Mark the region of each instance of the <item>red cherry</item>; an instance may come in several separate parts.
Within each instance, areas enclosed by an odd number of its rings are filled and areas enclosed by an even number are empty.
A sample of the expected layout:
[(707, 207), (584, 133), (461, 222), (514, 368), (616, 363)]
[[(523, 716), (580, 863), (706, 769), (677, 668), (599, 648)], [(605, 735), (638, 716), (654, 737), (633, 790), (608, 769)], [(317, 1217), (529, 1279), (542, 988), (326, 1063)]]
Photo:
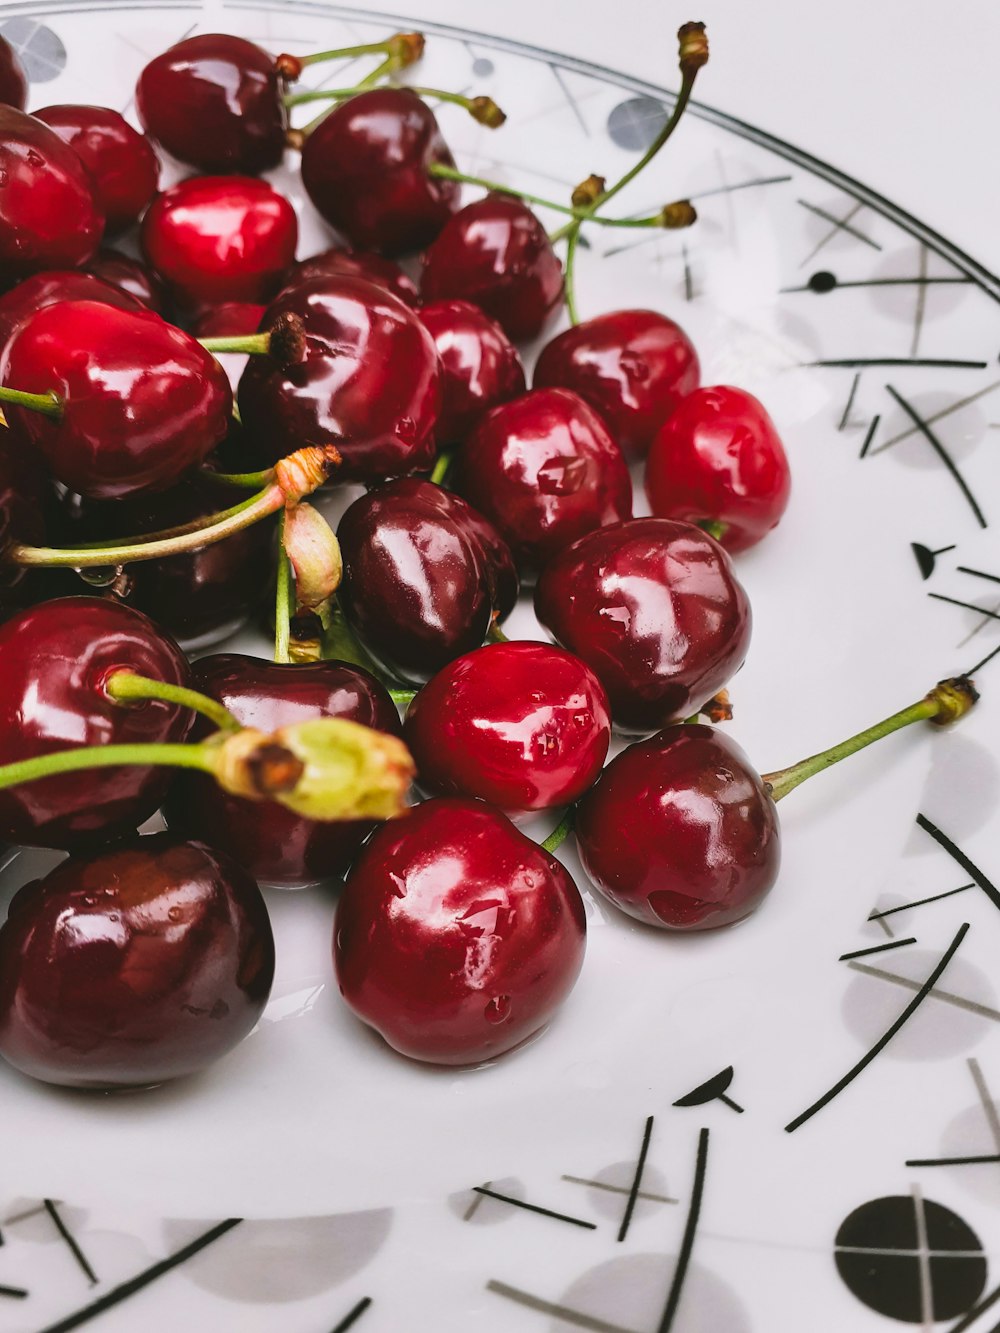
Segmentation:
[(535, 368), (533, 383), (536, 388), (560, 386), (575, 391), (599, 413), (624, 453), (630, 456), (645, 456), (656, 432), (687, 394), (699, 386), (700, 364), (693, 346), (680, 326), (653, 310), (613, 310), (563, 331), (544, 348)]
[(488, 409), (518, 396), (525, 391), (525, 375), (518, 353), (499, 325), (476, 306), (467, 301), (453, 300), (433, 303), (422, 308), (419, 317), (434, 339), (442, 367), (442, 406), (436, 436), (441, 443), (453, 443), (464, 439)]
[(260, 304), (228, 302), (217, 305), (206, 311), (196, 320), (193, 329), (194, 334), (198, 339), (213, 337), (244, 336), (252, 334), (259, 330), (266, 307)]
[(465, 207), (450, 220), (425, 254), (421, 291), (426, 302), (457, 298), (473, 302), (496, 320), (512, 340), (521, 341), (535, 338), (562, 303), (564, 287), (562, 267), (540, 221), (520, 200), (501, 194), (491, 194)]
[(94, 275), (134, 297), (141, 305), (165, 318), (169, 316), (166, 288), (152, 270), (140, 261), (111, 248), (103, 248), (87, 263), (86, 272)]
[(640, 518), (592, 532), (556, 555), (543, 571), (535, 592), (536, 615), (557, 640), (589, 665), (607, 690), (615, 723), (626, 730), (651, 731), (692, 714), (724, 686), (743, 663), (751, 633), (750, 605), (727, 554), (702, 529), (660, 518)]
[(158, 833), (91, 856), (71, 858), (15, 895), (0, 934), (0, 1055), (24, 1074), (61, 1086), (106, 1089), (152, 1085), (197, 1072), (229, 1052), (251, 1032), (266, 1006), (274, 972), (274, 943), (265, 903), (254, 881), (234, 863), (203, 846)]
[(286, 276), (283, 290), (289, 290), (313, 279), (334, 276), (358, 277), (386, 290), (411, 307), (418, 307), (419, 297), (415, 284), (394, 261), (374, 253), (354, 252), (341, 248), (333, 247), (295, 264)]
[(264, 302), (274, 294), (294, 257), (297, 240), (297, 218), (291, 203), (266, 183), (250, 176), (195, 177), (181, 182), (159, 196), (143, 218), (142, 245), (147, 260), (167, 284), (181, 306), (203, 308), (221, 302)]
[(0, 281), (7, 287), (32, 274), (48, 269), (73, 268), (87, 261), (97, 249), (105, 221), (94, 195), (94, 184), (78, 155), (42, 122), (8, 106), (0, 105)]
[(282, 100), (282, 86), (273, 60), (264, 50), (241, 38), (224, 34), (201, 34), (176, 43), (145, 66), (136, 85), (136, 105), (143, 128), (175, 158), (210, 173), (239, 172), (254, 174), (278, 166), (283, 156), (287, 121)]
[(521, 571), (536, 569), (582, 534), (629, 517), (632, 506), (631, 481), (626, 463), (600, 418), (575, 394), (565, 389), (535, 390), (488, 413), (458, 451), (451, 479), (455, 489), (492, 521), (509, 544)]
[(97, 301), (126, 310), (138, 310), (142, 308), (141, 303), (124, 289), (110, 284), (96, 275), (75, 270), (56, 270), (39, 273), (25, 279), (0, 297), (0, 359), (1, 361), (14, 335), (30, 317), (43, 308), (60, 302), (80, 300)]
[(10, 43), (4, 38), (0, 36), (0, 103), (13, 107), (18, 110), (24, 111), (27, 102), (28, 84), (24, 71)]
[(121, 310), (89, 300), (48, 305), (22, 326), (9, 348), (1, 378), (5, 386), (40, 394), (54, 392), (63, 405), (60, 419), (6, 403), (5, 412), (12, 429), (39, 449), (56, 478), (70, 489), (97, 500), (165, 489), (206, 457), (225, 436), (233, 402), (223, 368), (194, 339), (150, 312)]
[(732, 923), (752, 912), (774, 884), (781, 861), (777, 809), (764, 783), (738, 745), (722, 732), (700, 724), (669, 727), (646, 741), (630, 747), (611, 762), (577, 809), (575, 829), (582, 864), (596, 887), (618, 907), (640, 921), (674, 930), (699, 930)]
[(334, 961), (341, 993), (351, 1009), (399, 1052), (415, 1059), (451, 1066), (488, 1060), (513, 1048), (547, 1024), (574, 986), (583, 961), (586, 927), (582, 898), (567, 871), (555, 858), (521, 834), (503, 815), (478, 801), (430, 800), (377, 830), (354, 864), (337, 907), (334, 930)]
[(365, 91), (339, 104), (307, 137), (302, 152), (302, 181), (311, 200), (323, 217), (355, 246), (393, 256), (421, 249), (436, 237), (459, 204), (460, 188), (456, 183), (431, 177), (426, 168), (436, 162), (454, 168), (455, 163), (431, 110), (417, 95), (407, 89), (386, 87)]
[(594, 673), (575, 655), (546, 643), (513, 641), (480, 647), (446, 666), (420, 691), (408, 709), (404, 735), (416, 763), (421, 787), (436, 795), (480, 797), (514, 816), (573, 803), (588, 789), (600, 773), (610, 743), (611, 721), (606, 693)]
[[(90, 596), (53, 600), (23, 611), (0, 627), (0, 765), (75, 747), (108, 744), (179, 742), (185, 739), (191, 722), (191, 711), (157, 700), (125, 704), (114, 701), (103, 688), (110, 676), (121, 669), (183, 687), (189, 684), (188, 663), (176, 645), (138, 611)], [(113, 834), (133, 830), (157, 809), (167, 785), (167, 769), (129, 766), (57, 775), (0, 791), (0, 839), (26, 845), (70, 848)]]
[(149, 141), (125, 121), (119, 113), (108, 108), (88, 105), (60, 104), (46, 107), (32, 114), (52, 128), (63, 142), (69, 145), (79, 156), (93, 179), (96, 203), (105, 214), (107, 235), (118, 233), (135, 223), (156, 194), (159, 181), (159, 161)]
[[(49, 534), (49, 511), (52, 507), (50, 482), (36, 455), (21, 448), (8, 431), (0, 431), (0, 553), (13, 543), (44, 545)], [(33, 599), (30, 594), (31, 575), (18, 565), (0, 561), (0, 619), (4, 619), (18, 607)]]
[(719, 386), (699, 389), (686, 398), (657, 435), (650, 452), (644, 481), (654, 514), (696, 522), (711, 520), (722, 525), (720, 543), (733, 553), (750, 548), (776, 526), (787, 507), (791, 483), (789, 464), (774, 424), (759, 400), (738, 388)]

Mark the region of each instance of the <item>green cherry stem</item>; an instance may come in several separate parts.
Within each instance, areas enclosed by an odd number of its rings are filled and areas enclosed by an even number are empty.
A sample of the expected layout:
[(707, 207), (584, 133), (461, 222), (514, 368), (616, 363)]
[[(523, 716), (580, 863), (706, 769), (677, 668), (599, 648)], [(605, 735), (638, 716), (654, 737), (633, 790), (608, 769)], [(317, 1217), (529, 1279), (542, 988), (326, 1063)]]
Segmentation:
[(274, 479), (274, 468), (248, 473), (223, 473), (217, 472), (210, 468), (202, 468), (199, 473), (206, 481), (235, 489), (247, 489), (257, 491), (269, 485)]
[(410, 689), (389, 689), (389, 693), (395, 703), (402, 708), (406, 708), (416, 696), (418, 691)]
[(566, 839), (573, 828), (575, 817), (575, 806), (570, 806), (566, 811), (562, 819), (540, 845), (545, 850), (551, 854), (555, 853)]
[(304, 68), (320, 63), (340, 59), (353, 59), (369, 55), (379, 55), (390, 58), (395, 68), (402, 68), (418, 60), (424, 49), (424, 36), (419, 33), (400, 33), (378, 42), (365, 43), (314, 53), (304, 56), (294, 56), (284, 53), (278, 57), (275, 63), (279, 72), (287, 78), (297, 78)]
[(54, 392), (38, 394), (0, 386), (0, 403), (5, 403), (25, 408), (39, 413), (55, 420), (61, 420), (63, 413), (63, 403)]
[(285, 517), (284, 512), (279, 521), (278, 558), (277, 568), (275, 610), (275, 638), (274, 659), (275, 663), (286, 664), (290, 662), (290, 623), (294, 602), (294, 589), (291, 565), (285, 547), (284, 539), (285, 529)]
[(241, 723), (222, 704), (194, 690), (138, 675), (126, 670), (115, 672), (105, 683), (104, 688), (106, 693), (117, 702), (127, 703), (148, 700), (159, 700), (189, 708), (207, 718), (222, 732), (240, 730)]
[(0, 790), (59, 774), (104, 767), (128, 765), (183, 767), (213, 772), (212, 752), (205, 744), (114, 744), (78, 748), (35, 757), (0, 766)]
[(437, 459), (429, 479), (433, 484), (439, 485), (443, 484), (451, 467), (454, 457), (454, 451), (446, 451), (441, 453)]
[(214, 355), (229, 353), (269, 356), (285, 369), (304, 360), (306, 352), (305, 330), (301, 320), (293, 314), (282, 315), (268, 330), (253, 334), (211, 337), (198, 340), (203, 348)]
[[(427, 171), (431, 176), (483, 188), (490, 191), (516, 197), (527, 203), (538, 205), (568, 216), (576, 222), (593, 221), (603, 226), (633, 228), (648, 228), (661, 226), (661, 214), (637, 218), (610, 218), (594, 216), (590, 208), (568, 206), (519, 188), (462, 172), (443, 163), (428, 164)], [(556, 233), (558, 239), (567, 233), (575, 223), (571, 222), (563, 231)]]
[(804, 781), (873, 743), (913, 723), (924, 720), (939, 726), (947, 725), (959, 719), (973, 707), (979, 697), (971, 680), (964, 676), (939, 682), (923, 699), (831, 748), (809, 757), (785, 769), (764, 775), (763, 779), (775, 801), (780, 800)]
[(568, 236), (566, 257), (564, 269), (564, 296), (567, 314), (572, 326), (580, 323), (576, 301), (575, 286), (575, 264), (577, 249), (580, 233), (580, 225), (571, 228)]
[(493, 619), (487, 632), (487, 642), (493, 644), (503, 643), (511, 641), (500, 626), (497, 620)]

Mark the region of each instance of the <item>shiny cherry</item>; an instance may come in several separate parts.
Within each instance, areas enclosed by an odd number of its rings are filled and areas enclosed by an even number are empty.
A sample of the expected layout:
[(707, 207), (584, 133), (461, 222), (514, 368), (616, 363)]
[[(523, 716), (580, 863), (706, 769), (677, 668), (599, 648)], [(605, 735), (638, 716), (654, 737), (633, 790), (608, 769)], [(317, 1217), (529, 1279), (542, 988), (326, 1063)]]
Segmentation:
[(0, 102), (23, 112), (27, 103), (28, 83), (24, 71), (12, 46), (5, 38), (0, 37)]
[(482, 644), (495, 617), (504, 618), (516, 602), (518, 583), (510, 551), (494, 529), (491, 540), (484, 540), (489, 523), (462, 499), (429, 482), (405, 477), (378, 488), (355, 501), (342, 516), (337, 532), (344, 561), (344, 577), (338, 592), (338, 601), (354, 631), (374, 657), (403, 679), (422, 681), (456, 657)]
[[(175, 777), (165, 809), (171, 830), (205, 842), (229, 855), (261, 882), (294, 888), (342, 874), (373, 825), (366, 821), (322, 823), (302, 818), (277, 803), (252, 802), (225, 794), (210, 778), (181, 771)], [(336, 661), (284, 666), (241, 654), (220, 654), (202, 658), (193, 666), (193, 687), (223, 703), (241, 723), (269, 732), (283, 726), (320, 717), (346, 718), (398, 736), (400, 727), (397, 710), (385, 688), (363, 669)], [(210, 723), (198, 720), (191, 734), (195, 739), (212, 731)]]
[(700, 371), (696, 350), (682, 329), (675, 322), (652, 310), (634, 309), (605, 313), (567, 329), (545, 346), (534, 369), (534, 387), (564, 387), (575, 391), (597, 411), (626, 456), (645, 456), (656, 432), (687, 394), (698, 387)]
[(133, 295), (93, 274), (76, 270), (55, 270), (39, 273), (27, 278), (0, 296), (0, 361), (14, 335), (29, 318), (42, 308), (64, 301), (87, 300), (100, 302), (126, 310), (139, 310), (143, 305)]
[(525, 391), (525, 375), (518, 353), (499, 325), (477, 306), (461, 299), (430, 303), (419, 310), (419, 317), (433, 337), (442, 366), (442, 405), (437, 431), (438, 443), (447, 444), (463, 440), (488, 409), (518, 396)]
[(143, 306), (167, 319), (169, 312), (169, 304), (166, 289), (154, 272), (144, 263), (112, 248), (101, 248), (86, 266), (86, 272), (93, 275), (133, 296)]
[(127, 123), (118, 112), (105, 107), (70, 104), (57, 104), (35, 111), (34, 115), (52, 128), (59, 137), (77, 153), (93, 179), (96, 202), (105, 215), (107, 236), (119, 233), (135, 223), (155, 196), (159, 181), (159, 161), (149, 140)]
[(572, 989), (582, 967), (586, 930), (583, 904), (575, 884), (561, 863), (518, 831), (501, 813), (478, 801), (441, 799), (428, 801), (378, 829), (355, 862), (337, 906), (334, 929), (334, 962), (340, 991), (351, 1010), (399, 1052), (414, 1059), (446, 1065), (474, 1064), (509, 1051), (548, 1023)]
[(541, 222), (521, 201), (510, 196), (495, 193), (466, 206), (449, 221), (424, 256), (421, 293), (427, 303), (456, 298), (471, 301), (497, 321), (512, 340), (521, 341), (535, 338), (562, 303), (564, 287), (562, 268)]
[(459, 449), (450, 479), (455, 489), (492, 521), (508, 542), (522, 572), (537, 569), (576, 538), (596, 528), (628, 518), (632, 511), (632, 489), (628, 469), (620, 450), (595, 412), (578, 395), (563, 389), (536, 390), (490, 411)]
[(731, 552), (739, 552), (756, 544), (777, 525), (787, 506), (791, 485), (790, 470), (782, 443), (769, 414), (754, 396), (738, 388), (718, 386), (699, 389), (686, 398), (656, 436), (647, 461), (645, 484), (652, 511), (657, 515), (696, 522), (710, 520), (721, 525), (718, 541)]
[(417, 766), (419, 786), (435, 795), (480, 797), (514, 817), (574, 802), (596, 781), (607, 754), (612, 729), (607, 695), (594, 673), (571, 653), (545, 642), (513, 641), (483, 646), (447, 665), (416, 695), (407, 712), (404, 735)]
[[(191, 721), (191, 711), (157, 700), (126, 704), (114, 701), (104, 688), (109, 677), (121, 669), (176, 685), (189, 685), (189, 667), (181, 650), (141, 613), (113, 602), (91, 597), (72, 597), (46, 602), (19, 613), (0, 628), (0, 765), (76, 747), (109, 744), (177, 742), (185, 740)], [(0, 791), (0, 840), (27, 845), (69, 848), (136, 828), (158, 807), (169, 779), (166, 768), (127, 766), (51, 776)]]
[(267, 357), (251, 357), (239, 385), (239, 405), (248, 433), (272, 462), (307, 444), (335, 444), (344, 459), (337, 477), (370, 482), (431, 465), (439, 400), (439, 363), (432, 339), (413, 311), (384, 290), (355, 277), (315, 278), (282, 294), (267, 310), (264, 325), (289, 312), (302, 318), (307, 346), (305, 360), (284, 370)]
[(436, 237), (459, 204), (460, 186), (454, 182), (436, 179), (426, 172), (429, 165), (440, 162), (452, 168), (456, 165), (431, 110), (415, 93), (403, 88), (384, 87), (365, 91), (341, 103), (307, 136), (302, 152), (302, 180), (308, 195), (322, 216), (355, 246), (393, 256), (422, 249)]
[(106, 1089), (154, 1085), (200, 1071), (233, 1049), (252, 1031), (267, 1004), (274, 972), (274, 942), (265, 903), (254, 880), (235, 863), (205, 846), (161, 833), (132, 840), (99, 853), (73, 857), (16, 893), (0, 935), (0, 1056), (22, 1072), (47, 1083), (79, 1088)]
[(227, 34), (201, 34), (178, 42), (145, 65), (136, 87), (136, 105), (143, 128), (176, 159), (210, 173), (237, 172), (255, 174), (280, 164), (285, 146), (286, 118), (282, 100), (282, 86), (272, 57), (251, 42)]
[(40, 450), (55, 478), (72, 490), (98, 500), (166, 489), (206, 457), (226, 433), (233, 399), (223, 367), (190, 336), (148, 311), (126, 311), (88, 300), (49, 305), (23, 324), (10, 345), (0, 378), (5, 386), (38, 394), (55, 393), (63, 407), (58, 420), (23, 407), (5, 404), (5, 414), (13, 430)]
[(379, 254), (332, 247), (295, 264), (285, 276), (283, 290), (287, 290), (316, 278), (325, 278), (331, 276), (346, 276), (364, 279), (389, 292), (410, 307), (418, 307), (419, 297), (416, 286), (397, 263)]
[(650, 731), (691, 715), (726, 684), (743, 663), (751, 635), (750, 604), (726, 553), (707, 533), (691, 525), (658, 518), (640, 518), (594, 531), (560, 552), (545, 568), (536, 586), (535, 607), (539, 620), (560, 643), (588, 663), (607, 690), (615, 723), (628, 731)]
[(738, 921), (757, 906), (776, 881), (781, 860), (776, 804), (741, 748), (723, 732), (704, 725), (676, 725), (628, 748), (611, 762), (576, 810), (575, 831), (582, 863), (590, 879), (610, 901), (636, 919), (658, 927), (679, 930), (702, 930)]
[(97, 250), (105, 220), (95, 197), (95, 186), (79, 156), (48, 125), (11, 107), (0, 104), (0, 238), (0, 285), (9, 286), (32, 274), (48, 269), (73, 268), (86, 262)]

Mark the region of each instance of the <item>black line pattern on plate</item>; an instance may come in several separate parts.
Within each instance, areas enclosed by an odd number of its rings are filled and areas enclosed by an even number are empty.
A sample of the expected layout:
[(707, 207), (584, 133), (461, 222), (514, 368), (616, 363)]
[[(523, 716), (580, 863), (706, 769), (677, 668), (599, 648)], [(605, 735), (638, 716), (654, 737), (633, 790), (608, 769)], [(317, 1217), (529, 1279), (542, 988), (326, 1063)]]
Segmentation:
[(626, 1206), (617, 1237), (619, 1243), (625, 1240), (630, 1226), (635, 1205), (638, 1197), (651, 1137), (654, 1120), (654, 1116), (650, 1116), (646, 1119), (640, 1150), (632, 1183), (628, 1195)]
[(983, 891), (997, 909), (1000, 910), (1000, 891), (968, 856), (939, 828), (920, 812), (916, 817), (916, 823), (920, 828), (931, 836), (972, 879)]
[(46, 1197), (43, 1201), (43, 1207), (53, 1222), (60, 1236), (70, 1251), (75, 1261), (87, 1277), (91, 1286), (96, 1285), (99, 1279), (70, 1230), (61, 1216), (53, 1200)]
[(509, 1196), (501, 1194), (483, 1186), (475, 1186), (472, 1191), (478, 1194), (539, 1215), (587, 1229), (596, 1230), (596, 1224)]
[(347, 1333), (348, 1329), (352, 1328), (372, 1304), (372, 1297), (363, 1297), (332, 1330), (331, 1333)]
[[(847, 961), (874, 954), (882, 953), (918, 942), (914, 936), (909, 938), (896, 940), (878, 945), (864, 948), (840, 955), (837, 961)], [(874, 919), (869, 916), (868, 920)]]
[(927, 423), (919, 415), (910, 403), (892, 386), (887, 384), (885, 389), (910, 418), (920, 432), (935, 451), (959, 487), (970, 506), (980, 526), (985, 529), (988, 525), (985, 517), (980, 507), (949, 453)]
[[(996, 1022), (1000, 1022), (1000, 1012), (978, 1002), (934, 986), (929, 993), (929, 998), (978, 1015)], [(889, 982), (912, 992), (920, 992), (921, 984), (911, 978), (863, 963), (851, 960), (847, 967), (874, 978)]]
[(693, 1247), (700, 1213), (708, 1160), (709, 1128), (703, 1127), (700, 1131), (691, 1196), (681, 1246), (662, 1317), (656, 1333), (670, 1333), (682, 1297), (684, 1284)]
[(727, 1095), (734, 1076), (734, 1066), (731, 1065), (697, 1086), (693, 1090), (674, 1101), (672, 1105), (677, 1108), (690, 1108), (704, 1105), (714, 1100), (718, 1100), (735, 1112), (742, 1114), (745, 1108)]
[(895, 906), (879, 912), (872, 912), (866, 920), (870, 921), (880, 920), (891, 915), (950, 897), (976, 887), (974, 883), (970, 882), (956, 888), (934, 895)]

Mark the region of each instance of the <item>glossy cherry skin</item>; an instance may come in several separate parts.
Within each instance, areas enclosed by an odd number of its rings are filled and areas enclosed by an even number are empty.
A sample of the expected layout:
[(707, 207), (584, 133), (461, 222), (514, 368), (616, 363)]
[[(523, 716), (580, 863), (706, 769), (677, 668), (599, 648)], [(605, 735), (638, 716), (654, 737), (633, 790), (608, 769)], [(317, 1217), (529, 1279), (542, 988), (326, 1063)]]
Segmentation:
[(356, 860), (337, 906), (334, 928), (334, 963), (341, 994), (356, 1015), (380, 1033), (392, 1048), (413, 1059), (447, 1065), (466, 1065), (488, 1060), (512, 1049), (545, 1025), (570, 993), (583, 963), (586, 928), (583, 904), (573, 880), (560, 862), (517, 830), (501, 813), (478, 801), (441, 799), (428, 801), (378, 829)]
[(93, 275), (131, 295), (144, 307), (165, 318), (169, 317), (169, 301), (164, 285), (148, 266), (136, 259), (112, 248), (101, 248), (86, 266), (86, 272)]
[(736, 922), (755, 909), (776, 881), (780, 863), (779, 825), (775, 803), (741, 748), (719, 729), (701, 725), (676, 725), (628, 748), (611, 762), (577, 808), (575, 831), (582, 864), (593, 883), (612, 903), (636, 919), (661, 928), (677, 930), (703, 930)]
[(469, 301), (449, 300), (428, 304), (419, 311), (419, 316), (434, 340), (442, 366), (442, 405), (437, 431), (439, 444), (461, 442), (489, 409), (524, 393), (526, 387), (524, 370), (517, 351), (498, 323)]
[(44, 123), (11, 107), (0, 105), (0, 221), (0, 285), (10, 286), (28, 276), (47, 269), (74, 268), (86, 262), (97, 250), (105, 220), (96, 200), (94, 184), (79, 156)]
[(59, 137), (77, 153), (93, 179), (95, 199), (106, 219), (106, 236), (117, 234), (135, 223), (156, 194), (159, 182), (159, 161), (149, 140), (127, 123), (118, 112), (105, 107), (70, 104), (56, 104), (32, 113), (52, 128)]
[(435, 238), (459, 205), (460, 187), (456, 182), (436, 179), (426, 172), (431, 164), (442, 163), (452, 168), (456, 165), (431, 110), (416, 93), (400, 88), (379, 88), (360, 93), (341, 103), (307, 136), (302, 152), (302, 180), (308, 195), (322, 216), (355, 247), (393, 256), (422, 249)]
[(415, 284), (394, 261), (377, 254), (332, 247), (295, 264), (285, 276), (283, 291), (296, 287), (315, 278), (324, 278), (332, 276), (344, 276), (361, 278), (389, 292), (407, 305), (414, 308), (419, 305), (419, 296)]
[(742, 664), (749, 644), (752, 620), (749, 602), (725, 551), (700, 528), (664, 519), (640, 518), (592, 532), (558, 554), (543, 571), (535, 591), (535, 610), (540, 621), (560, 643), (588, 663), (607, 690), (615, 723), (627, 731), (648, 732), (693, 714), (728, 682)]
[(657, 431), (684, 398), (699, 386), (700, 368), (696, 351), (681, 327), (653, 310), (633, 309), (605, 313), (565, 330), (544, 347), (534, 370), (534, 387), (564, 387), (575, 391), (597, 411), (626, 456), (645, 456)]
[(434, 434), (440, 398), (439, 364), (433, 341), (413, 311), (382, 289), (355, 277), (315, 278), (282, 294), (266, 311), (264, 325), (288, 312), (299, 316), (305, 325), (307, 347), (305, 360), (284, 370), (267, 357), (251, 357), (239, 385), (239, 406), (246, 428), (270, 463), (307, 444), (335, 444), (344, 460), (336, 475), (343, 480), (377, 481), (430, 466), (434, 451)]
[(18, 110), (24, 111), (27, 101), (28, 83), (22, 67), (10, 43), (4, 38), (0, 37), (0, 103), (11, 106)]
[(147, 311), (126, 311), (88, 300), (49, 305), (23, 324), (10, 345), (1, 377), (4, 385), (35, 393), (54, 392), (64, 407), (60, 420), (8, 403), (4, 410), (12, 429), (39, 449), (55, 478), (70, 489), (94, 499), (111, 499), (165, 489), (205, 458), (226, 435), (233, 399), (223, 368), (192, 337)]
[(606, 757), (612, 732), (607, 694), (593, 672), (571, 653), (547, 643), (512, 640), (479, 648), (444, 667), (414, 698), (407, 713), (404, 735), (417, 766), (419, 786), (435, 795), (480, 797), (514, 817), (574, 802), (595, 782)]
[(458, 451), (450, 479), (455, 489), (493, 522), (509, 544), (522, 573), (535, 570), (581, 535), (632, 516), (631, 480), (625, 460), (600, 418), (581, 398), (566, 389), (535, 390), (488, 413)]
[(160, 195), (144, 216), (141, 237), (144, 254), (155, 271), (164, 279), (178, 305), (200, 310), (221, 302), (265, 302), (278, 290), (283, 274), (294, 259), (298, 233), (296, 213), (288, 201), (264, 181), (244, 176), (209, 176), (186, 179)]
[(108, 1089), (154, 1085), (200, 1071), (236, 1047), (254, 1028), (268, 1002), (274, 971), (274, 943), (266, 906), (256, 883), (241, 867), (208, 847), (158, 833), (92, 855), (73, 857), (17, 893), (0, 933), (0, 1055), (21, 1072), (48, 1083), (77, 1088)]
[[(253, 802), (225, 794), (209, 777), (178, 771), (168, 797), (165, 811), (171, 829), (183, 836), (200, 839), (228, 854), (260, 882), (294, 888), (341, 875), (373, 826), (369, 821), (315, 822), (299, 816), (276, 803)], [(386, 689), (365, 670), (339, 661), (286, 666), (239, 654), (220, 654), (201, 658), (192, 668), (193, 687), (223, 703), (245, 725), (269, 732), (285, 725), (321, 717), (341, 717), (397, 735), (401, 731), (397, 710)], [(212, 731), (204, 718), (196, 723), (191, 735), (196, 738)]]
[(156, 57), (143, 69), (136, 87), (136, 105), (143, 128), (175, 158), (208, 173), (237, 172), (256, 174), (279, 165), (285, 147), (286, 119), (282, 99), (282, 87), (273, 60), (264, 50), (241, 38), (224, 34), (202, 34), (180, 41)]
[(403, 680), (424, 681), (452, 659), (482, 644), (494, 617), (504, 618), (515, 603), (519, 584), (510, 551), (494, 529), (491, 540), (483, 540), (491, 525), (460, 498), (429, 482), (405, 477), (376, 489), (355, 501), (342, 516), (337, 532), (344, 561), (344, 575), (337, 598), (352, 628), (372, 655)]
[[(125, 670), (176, 685), (189, 685), (189, 665), (178, 647), (143, 615), (125, 606), (91, 597), (70, 597), (42, 603), (19, 613), (0, 627), (0, 765), (80, 746), (185, 741), (191, 722), (191, 711), (157, 700), (125, 704), (114, 701), (105, 691), (106, 682), (116, 671)], [(137, 828), (160, 804), (170, 773), (163, 767), (127, 766), (56, 775), (0, 791), (0, 839), (7, 842), (69, 849)]]
[(426, 303), (455, 298), (471, 301), (495, 319), (514, 342), (535, 338), (562, 303), (564, 288), (562, 267), (540, 221), (520, 200), (501, 194), (491, 194), (465, 207), (451, 219), (425, 254), (421, 293)]
[(126, 310), (139, 310), (143, 306), (131, 294), (93, 274), (76, 270), (56, 270), (39, 273), (27, 278), (0, 296), (0, 360), (4, 355), (15, 333), (40, 309), (64, 301), (85, 300), (102, 302)]
[(656, 436), (647, 461), (645, 486), (654, 514), (695, 522), (710, 519), (723, 524), (720, 543), (731, 552), (743, 551), (756, 544), (777, 525), (787, 506), (791, 485), (790, 470), (782, 443), (769, 414), (754, 396), (737, 388), (719, 386), (700, 389), (688, 396)]

